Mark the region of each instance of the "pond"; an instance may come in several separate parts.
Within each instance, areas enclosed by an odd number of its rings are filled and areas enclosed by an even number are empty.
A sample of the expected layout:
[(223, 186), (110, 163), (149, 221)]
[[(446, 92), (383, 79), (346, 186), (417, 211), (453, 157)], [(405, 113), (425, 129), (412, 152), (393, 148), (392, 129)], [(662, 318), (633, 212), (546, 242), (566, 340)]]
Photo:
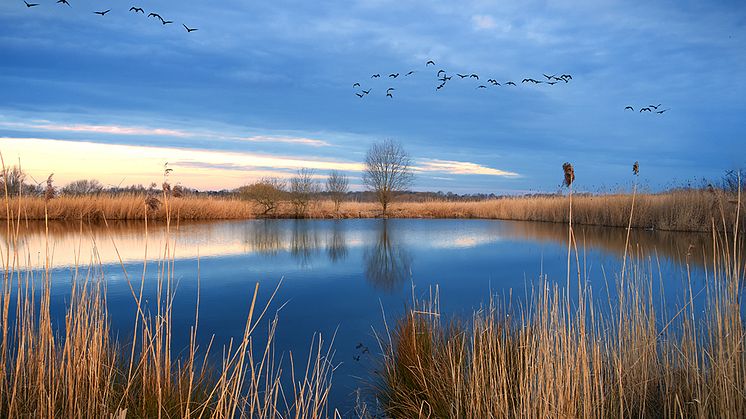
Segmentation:
[[(390, 322), (403, 312), (414, 298), (426, 298), (438, 287), (442, 314), (470, 316), (473, 310), (488, 303), (491, 294), (518, 302), (544, 274), (550, 282), (565, 284), (567, 268), (567, 225), (488, 220), (380, 219), (349, 220), (254, 220), (172, 224), (171, 230), (176, 296), (173, 309), (173, 348), (178, 351), (188, 346), (190, 326), (194, 323), (197, 289), (200, 296), (199, 339), (204, 346), (214, 334), (216, 348), (242, 335), (255, 284), (260, 283), (259, 301), (265, 303), (275, 288), (282, 282), (269, 310), (270, 318), (280, 308), (276, 342), (279, 354), (292, 350), (296, 360), (305, 358), (314, 333), (320, 333), (328, 343), (334, 335), (335, 363), (339, 364), (333, 376), (332, 406), (351, 409), (357, 388), (369, 389), (370, 373), (375, 369), (379, 350), (374, 332), (383, 333), (384, 318)], [(135, 305), (124, 271), (138, 287), (145, 259), (149, 260), (145, 274), (145, 296), (155, 295), (158, 264), (167, 242), (165, 224), (145, 225), (141, 223), (111, 223), (107, 226), (56, 222), (48, 225), (48, 236), (42, 223), (23, 223), (18, 244), (34, 269), (44, 267), (46, 247), (51, 255), (53, 312), (60, 326), (76, 265), (80, 271), (90, 264), (104, 268), (112, 329), (123, 342), (131, 333)], [(687, 263), (694, 285), (704, 281), (704, 256), (710, 235), (649, 231), (632, 231), (630, 241), (636, 252), (643, 252), (656, 283), (666, 288), (667, 301), (677, 300), (688, 281)], [(575, 231), (583, 277), (599, 296), (619, 271), (626, 237), (626, 229), (578, 226)], [(266, 332), (266, 327), (256, 332), (259, 338)], [(359, 344), (371, 349), (364, 353)]]

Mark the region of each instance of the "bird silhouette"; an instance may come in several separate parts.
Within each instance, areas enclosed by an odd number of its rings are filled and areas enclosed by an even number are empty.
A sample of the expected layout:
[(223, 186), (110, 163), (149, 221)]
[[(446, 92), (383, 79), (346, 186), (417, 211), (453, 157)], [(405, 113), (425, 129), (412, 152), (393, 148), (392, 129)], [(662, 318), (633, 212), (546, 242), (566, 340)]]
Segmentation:
[(57, 3), (60, 4), (64, 4), (70, 6), (71, 6), (67, 0), (57, 0), (56, 4)]
[(479, 76), (476, 74), (472, 74), (468, 77), (473, 78), (477, 78), (475, 79), (479, 80)]
[(387, 89), (387, 93), (391, 91), (397, 90), (395, 88), (391, 87)]
[(393, 73), (388, 76), (391, 78), (397, 78), (399, 75), (399, 73)]
[(109, 12), (110, 12), (111, 9), (107, 9), (109, 10), (101, 11), (94, 11), (93, 13), (103, 16)]
[(432, 60), (430, 60), (426, 62), (426, 66), (431, 65), (429, 64), (435, 65), (435, 62)]
[(364, 95), (360, 93), (355, 93), (359, 98), (363, 98)]
[(163, 20), (161, 16), (159, 14), (155, 13), (149, 13), (147, 17), (155, 17), (161, 20), (161, 21)]
[(360, 361), (360, 355), (357, 355), (353, 356), (353, 359), (356, 361)]
[(531, 80), (532, 79), (524, 78), (522, 81), (522, 83), (530, 82)]
[(514, 83), (515, 82), (509, 81), (504, 84), (509, 85), (516, 86), (516, 84)]
[(647, 107), (644, 107), (639, 110), (640, 113), (644, 111), (651, 112), (653, 111), (651, 109)]
[(379, 78), (382, 76), (379, 74), (374, 74), (370, 77), (373, 78)]
[(480, 85), (476, 88), (478, 89), (482, 88), (486, 88), (488, 87), (484, 85)]
[(388, 97), (393, 98), (393, 96), (390, 92), (385, 95)]
[(165, 26), (165, 25), (173, 23), (173, 21), (171, 21), (161, 20), (163, 25)]
[(188, 27), (184, 24), (182, 24), (186, 31), (189, 33), (194, 32), (192, 31), (196, 31), (199, 29), (197, 28), (190, 28)]
[(569, 74), (564, 74), (559, 77), (559, 78), (564, 80), (567, 84), (568, 80), (572, 80), (572, 76)]
[(659, 105), (649, 105), (650, 108), (653, 108), (657, 110), (661, 105), (662, 104), (657, 104)]
[(444, 82), (444, 83), (452, 79), (452, 77), (450, 76), (444, 76), (444, 77), (437, 79), (440, 81)]
[(469, 75), (465, 75), (459, 74), (457, 72), (457, 77), (458, 75), (461, 79), (465, 78), (470, 76)]
[(362, 93), (366, 95), (369, 94), (372, 89), (369, 88), (366, 92), (366, 90), (362, 90)]
[(24, 0), (24, 2), (27, 8), (29, 8), (34, 7), (39, 5), (40, 4), (30, 3), (29, 3)]
[(360, 85), (360, 83), (356, 83), (358, 82), (354, 83), (352, 86), (353, 88), (355, 87), (359, 87)]
[(665, 109), (655, 112), (658, 114), (662, 114), (670, 109)]
[(405, 74), (405, 76), (408, 76), (413, 74), (416, 72), (413, 70)]
[(544, 82), (550, 85), (553, 85), (557, 83), (557, 81), (552, 81), (554, 82), (546, 81), (548, 82)]
[(438, 71), (436, 75), (437, 76), (439, 77), (441, 73), (445, 73), (443, 74), (447, 73), (442, 69)]
[(544, 77), (546, 77), (548, 81), (549, 81), (553, 80), (551, 79), (556, 77), (553, 75), (548, 75), (544, 74), (543, 73)]
[(437, 90), (438, 90), (442, 89), (445, 85), (446, 84), (444, 81), (443, 83), (437, 86), (436, 89)]
[(623, 109), (627, 110), (631, 110), (634, 111), (634, 108), (631, 106), (627, 106)]
[(134, 11), (135, 13), (139, 12), (144, 14), (144, 12), (143, 8), (135, 7), (134, 6), (130, 8), (129, 11)]

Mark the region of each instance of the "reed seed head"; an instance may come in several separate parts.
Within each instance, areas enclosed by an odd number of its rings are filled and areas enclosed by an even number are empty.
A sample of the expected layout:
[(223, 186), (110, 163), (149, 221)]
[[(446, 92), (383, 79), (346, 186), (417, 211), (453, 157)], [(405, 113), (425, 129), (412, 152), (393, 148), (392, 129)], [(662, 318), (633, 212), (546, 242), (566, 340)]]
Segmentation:
[(564, 179), (563, 184), (566, 186), (570, 187), (574, 181), (575, 180), (575, 176), (573, 167), (571, 163), (567, 162), (565, 163), (564, 163), (562, 167), (564, 172)]
[(50, 174), (47, 179), (46, 182), (46, 186), (44, 195), (46, 201), (50, 201), (49, 200), (54, 198), (56, 194), (55, 188), (53, 185), (53, 174)]

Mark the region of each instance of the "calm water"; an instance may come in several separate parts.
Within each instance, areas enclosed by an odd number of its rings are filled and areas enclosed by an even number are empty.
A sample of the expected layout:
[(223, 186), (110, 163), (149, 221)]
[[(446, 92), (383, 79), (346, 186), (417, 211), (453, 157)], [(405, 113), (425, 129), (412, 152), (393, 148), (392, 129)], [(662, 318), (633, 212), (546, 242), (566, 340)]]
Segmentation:
[[(269, 313), (282, 306), (276, 343), (278, 351), (292, 351), (296, 358), (305, 357), (315, 332), (329, 339), (335, 334), (335, 361), (340, 364), (334, 375), (333, 403), (348, 409), (361, 382), (375, 367), (374, 357), (355, 348), (359, 342), (379, 353), (372, 330), (382, 331), (384, 314), (389, 321), (402, 312), (413, 297), (425, 297), (433, 287), (439, 286), (442, 312), (447, 315), (467, 315), (488, 301), (490, 294), (511, 295), (517, 301), (543, 272), (552, 281), (564, 283), (566, 274), (567, 228), (558, 224), (473, 220), (254, 220), (181, 224), (175, 234), (175, 277), (179, 284), (174, 309), (174, 349), (187, 347), (189, 328), (193, 323), (199, 271), (200, 295), (200, 338), (204, 345), (214, 333), (216, 343), (221, 345), (233, 337), (241, 337), (254, 285), (260, 283), (260, 300), (266, 300), (279, 282), (283, 281)], [(54, 223), (49, 226), (49, 249), (53, 256), (53, 311), (60, 316), (67, 300), (74, 266), (95, 263), (105, 267), (112, 327), (125, 342), (132, 329), (133, 299), (118, 260), (120, 256), (130, 277), (139, 282), (145, 257), (150, 260), (146, 276), (146, 294), (154, 295), (158, 257), (162, 256), (166, 241), (164, 225), (149, 226), (146, 241), (143, 223), (118, 223), (105, 227), (74, 224)], [(642, 231), (633, 231), (631, 243), (658, 259), (668, 301), (677, 299), (686, 281), (686, 260), (690, 265), (695, 283), (704, 281), (701, 262), (708, 235)], [(626, 230), (578, 226), (576, 233), (582, 264), (597, 296), (619, 269)], [(21, 243), (33, 266), (43, 266), (45, 244), (43, 225), (29, 224), (23, 228)], [(658, 278), (658, 261), (653, 270)]]

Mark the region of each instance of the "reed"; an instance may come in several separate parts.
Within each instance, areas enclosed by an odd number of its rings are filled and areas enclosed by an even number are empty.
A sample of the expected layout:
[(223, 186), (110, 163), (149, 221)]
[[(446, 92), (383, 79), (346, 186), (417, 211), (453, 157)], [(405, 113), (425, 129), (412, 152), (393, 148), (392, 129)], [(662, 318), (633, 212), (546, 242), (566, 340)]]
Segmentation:
[[(742, 316), (743, 255), (744, 241), (736, 227), (717, 232), (713, 225), (706, 282), (695, 284), (687, 274), (686, 297), (677, 308), (668, 307), (664, 296), (654, 293), (656, 261), (640, 250), (628, 252), (626, 269), (616, 275), (606, 301), (595, 298), (587, 281), (579, 281), (577, 288), (561, 287), (542, 275), (520, 303), (496, 298), (466, 321), (444, 320), (440, 313), (438, 293), (423, 301), (415, 302), (414, 307), (379, 339), (383, 356), (376, 393), (384, 414), (393, 417), (421, 418), (550, 417), (709, 417), (734, 418), (746, 416), (746, 328)], [(735, 226), (740, 222), (740, 195), (731, 217)]]
[[(70, 296), (62, 323), (53, 318), (51, 311), (51, 250), (43, 251), (45, 266), (41, 271), (24, 268), (31, 257), (19, 239), (25, 224), (25, 212), (21, 201), (5, 199), (6, 223), (6, 247), (2, 255), (3, 275), (0, 297), (0, 416), (45, 418), (60, 417), (137, 417), (230, 418), (245, 417), (268, 418), (326, 418), (338, 415), (327, 406), (333, 370), (331, 346), (315, 335), (302, 375), (296, 376), (292, 354), (285, 362), (276, 354), (274, 338), (278, 323), (277, 316), (267, 319), (267, 310), (274, 293), (264, 305), (259, 302), (259, 285), (246, 295), (250, 303), (243, 335), (237, 337), (216, 355), (212, 342), (201, 348), (197, 341), (199, 318), (199, 293), (195, 302), (197, 315), (191, 328), (189, 348), (177, 355), (179, 348), (172, 348), (172, 309), (175, 296), (174, 262), (176, 224), (170, 215), (179, 208), (163, 195), (166, 228), (172, 230), (159, 254), (156, 298), (146, 302), (143, 292), (148, 264), (144, 262), (139, 278), (121, 267), (132, 294), (136, 314), (131, 341), (121, 343), (113, 340), (106, 300), (106, 279), (100, 266), (95, 260), (74, 267)], [(258, 337), (255, 332), (258, 323), (269, 321), (268, 336)], [(292, 375), (292, 386), (282, 380), (283, 368), (289, 368)], [(48, 208), (46, 212), (54, 214), (55, 208)]]
[[(634, 211), (631, 217), (632, 196), (625, 194), (587, 196), (573, 194), (573, 224), (588, 225), (674, 231), (711, 231), (711, 218), (726, 214), (726, 225), (732, 225), (736, 198), (727, 194), (704, 190), (683, 190), (657, 194), (635, 194)], [(388, 211), (390, 217), (409, 218), (469, 218), (535, 221), (568, 223), (567, 199), (560, 196), (546, 197), (510, 197), (481, 201), (456, 202), (440, 201), (416, 202), (393, 202)], [(166, 219), (166, 210), (157, 200), (151, 210), (142, 204), (149, 198), (144, 195), (104, 195), (95, 196), (62, 196), (47, 200), (42, 197), (25, 197), (11, 199), (11, 207), (19, 210), (24, 218), (42, 220), (46, 209), (50, 220), (143, 220), (147, 217), (152, 220)], [(262, 209), (250, 203), (239, 199), (186, 196), (169, 200), (173, 217), (183, 220), (246, 219), (262, 217)], [(332, 200), (311, 200), (303, 216), (309, 218), (373, 218), (381, 216), (380, 205), (370, 202), (341, 202), (338, 212)], [(281, 202), (273, 216), (279, 218), (295, 218), (299, 214), (290, 202)], [(8, 211), (0, 210), (0, 218), (7, 218)], [(742, 220), (739, 225), (742, 230), (745, 224)]]

